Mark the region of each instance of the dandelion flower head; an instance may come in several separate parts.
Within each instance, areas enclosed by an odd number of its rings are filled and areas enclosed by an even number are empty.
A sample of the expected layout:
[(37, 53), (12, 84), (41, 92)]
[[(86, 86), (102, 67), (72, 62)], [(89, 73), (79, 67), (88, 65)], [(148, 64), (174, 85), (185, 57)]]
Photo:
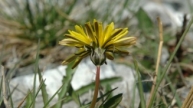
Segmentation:
[(71, 30), (68, 30), (69, 34), (65, 34), (65, 35), (64, 39), (59, 42), (59, 44), (78, 48), (78, 51), (72, 55), (61, 63), (65, 65), (71, 62), (75, 62), (74, 63), (72, 68), (76, 67), (84, 57), (90, 56), (91, 61), (97, 66), (106, 63), (106, 59), (114, 60), (114, 54), (129, 54), (127, 47), (128, 47), (135, 44), (136, 42), (136, 37), (126, 36), (128, 33), (128, 28), (114, 28), (114, 24), (113, 22), (108, 25), (105, 28), (102, 23), (97, 21), (97, 20), (92, 21), (94, 22), (87, 22), (84, 26), (84, 27), (77, 25), (75, 25), (75, 31)]

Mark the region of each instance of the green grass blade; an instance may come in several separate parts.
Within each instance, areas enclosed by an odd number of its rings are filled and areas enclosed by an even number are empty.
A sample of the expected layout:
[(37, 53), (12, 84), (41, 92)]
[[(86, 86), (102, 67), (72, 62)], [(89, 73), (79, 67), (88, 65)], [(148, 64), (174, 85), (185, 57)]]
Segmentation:
[(132, 100), (131, 101), (130, 108), (135, 108), (135, 98), (136, 94), (135, 96), (136, 92), (136, 84), (134, 84), (138, 82), (134, 81), (136, 82), (134, 83), (132, 91), (133, 91)]
[(63, 84), (54, 94), (47, 102), (44, 106), (43, 108), (47, 108), (47, 106), (51, 101), (59, 92), (63, 87), (64, 86), (64, 82)]
[[(32, 101), (30, 105), (30, 108), (32, 107), (36, 107), (35, 106), (36, 101), (35, 100), (42, 87), (44, 82), (46, 81), (44, 80), (41, 81), (36, 93), (34, 95), (32, 92), (33, 99), (32, 97)], [(33, 90), (33, 92), (34, 92), (34, 91)]]
[(27, 11), (29, 22), (30, 20), (31, 25), (35, 28), (34, 21), (33, 23), (33, 18), (32, 9), (31, 11), (29, 0), (26, 0), (26, 7), (25, 7)]
[(40, 43), (39, 45), (40, 41), (39, 39), (38, 45), (36, 57), (35, 63), (35, 67), (36, 71), (35, 69), (36, 72), (34, 73), (38, 73), (39, 78), (39, 82), (42, 83), (41, 90), (43, 101), (44, 105), (47, 103), (48, 99), (48, 94), (46, 89), (46, 85), (44, 81), (43, 82), (43, 78), (41, 72), (40, 72), (38, 63), (39, 61), (39, 57)]
[(144, 96), (143, 88), (142, 84), (141, 77), (138, 67), (137, 62), (138, 61), (134, 60), (135, 69), (137, 73), (137, 86), (139, 91), (140, 99), (141, 108), (145, 108), (146, 106), (146, 104)]
[[(42, 87), (41, 88), (42, 96), (44, 104), (45, 105), (47, 103), (48, 99), (48, 94), (46, 89), (46, 85), (42, 78), (41, 74), (42, 73), (38, 72), (39, 76), (39, 81), (41, 82), (42, 80)], [(49, 104), (48, 105), (49, 107)]]
[(71, 4), (69, 8), (66, 12), (67, 15), (69, 15), (74, 7), (77, 1), (78, 0), (74, 0), (72, 4)]
[(191, 26), (193, 22), (193, 17), (190, 18), (192, 18), (188, 25), (181, 38), (180, 39), (180, 40), (172, 53), (172, 55), (170, 57), (168, 62), (167, 63), (165, 68), (164, 69), (163, 73), (160, 78), (158, 76), (158, 78), (155, 89), (153, 92), (153, 95), (151, 100), (150, 101), (149, 107), (151, 108), (154, 102), (157, 90), (158, 90), (159, 86), (164, 78), (167, 71), (170, 66), (170, 65), (174, 58), (176, 54), (176, 53), (183, 41)]
[[(14, 106), (13, 100), (12, 99), (12, 95), (14, 91), (15, 91), (18, 86), (19, 85), (15, 86), (11, 92), (10, 92), (9, 97), (10, 98), (11, 106), (13, 108)], [(10, 91), (10, 86), (8, 87), (9, 91)], [(7, 84), (9, 85), (11, 84)]]
[(39, 54), (40, 40), (38, 42), (38, 47), (36, 53), (35, 66), (34, 76), (33, 83), (33, 90), (32, 94), (33, 98), (33, 103), (31, 104), (32, 106), (32, 108), (35, 108), (35, 104), (36, 94), (36, 78), (37, 74), (38, 70), (37, 72), (38, 69), (38, 65), (39, 57), (38, 58)]
[(166, 74), (165, 78), (168, 83), (171, 90), (174, 95), (175, 98), (178, 106), (180, 108), (182, 105), (182, 103), (180, 99), (178, 94), (177, 94), (175, 89), (170, 80), (168, 76)]
[[(43, 83), (42, 84), (41, 91), (44, 104), (45, 105), (47, 103), (48, 99), (48, 94), (46, 89), (46, 85), (44, 81), (43, 80), (42, 76), (39, 70), (38, 71), (39, 81)], [(49, 105), (48, 104), (48, 106), (49, 106)]]
[(33, 90), (32, 94), (34, 103), (32, 103), (32, 108), (35, 108), (35, 100), (36, 96), (35, 98), (36, 90), (36, 77), (37, 73), (35, 71), (34, 75), (33, 84)]
[(1, 76), (0, 88), (0, 105), (1, 105), (3, 101), (2, 94), (2, 88), (3, 78)]
[(47, 103), (48, 99), (48, 94), (46, 89), (46, 85), (44, 81), (43, 80), (41, 72), (40, 72), (38, 68), (37, 72), (38, 70), (39, 81), (41, 85), (42, 82), (42, 85), (40, 89), (41, 89), (42, 96), (44, 105)]

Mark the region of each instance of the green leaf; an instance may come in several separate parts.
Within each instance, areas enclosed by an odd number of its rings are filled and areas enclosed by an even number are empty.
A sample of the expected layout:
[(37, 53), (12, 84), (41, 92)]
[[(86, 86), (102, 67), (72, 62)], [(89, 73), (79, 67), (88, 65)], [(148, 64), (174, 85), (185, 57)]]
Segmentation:
[[(112, 77), (114, 78), (109, 78), (101, 80), (100, 82), (101, 86), (105, 86), (109, 84), (111, 84), (118, 81), (121, 81), (123, 79), (120, 77)], [(85, 86), (84, 86), (81, 88), (75, 91), (77, 95), (78, 94), (81, 95), (88, 92), (89, 90), (94, 89), (94, 82), (90, 84)], [(102, 96), (97, 99), (97, 101), (98, 101), (104, 97), (108, 95), (113, 91), (118, 88), (115, 88), (111, 90), (106, 93)], [(64, 101), (62, 102), (65, 103), (66, 103), (72, 100), (72, 97), (70, 96), (66, 96)], [(85, 106), (90, 106), (88, 105), (92, 102), (89, 102), (89, 103), (81, 107), (82, 108), (88, 108)]]
[[(107, 92), (103, 95), (101, 97), (97, 98), (97, 102), (105, 97), (105, 96), (109, 96), (112, 92), (118, 88), (117, 86), (116, 88), (112, 89), (111, 90)], [(81, 107), (82, 108), (87, 108), (91, 103), (90, 101), (89, 103)], [(102, 104), (99, 106), (102, 106), (103, 102)], [(107, 97), (107, 98), (108, 98), (109, 97)]]
[(141, 8), (140, 8), (136, 14), (136, 16), (138, 20), (138, 24), (140, 29), (147, 34), (151, 34), (153, 32), (151, 31), (155, 29), (154, 28), (153, 23), (145, 11)]
[(61, 101), (59, 100), (61, 100), (65, 97), (68, 90), (69, 90), (71, 81), (74, 73), (75, 73), (76, 69), (77, 68), (72, 69), (72, 67), (74, 63), (73, 62), (69, 63), (69, 64), (66, 69), (66, 76), (64, 76), (62, 82), (64, 85), (60, 92), (58, 94), (58, 99), (60, 102), (57, 103), (55, 107), (56, 108), (61, 108), (62, 105), (64, 101), (65, 100)]
[[(110, 84), (109, 83), (106, 87), (106, 92), (110, 91), (112, 89)], [(111, 93), (110, 93), (108, 98), (111, 98), (113, 95), (112, 91)]]
[(71, 84), (68, 91), (69, 94), (76, 103), (80, 106), (81, 106), (80, 98), (79, 97), (75, 91), (73, 89)]
[[(88, 92), (89, 90), (94, 89), (94, 82), (85, 86), (84, 86), (79, 89), (75, 91), (74, 92), (76, 94), (73, 94), (73, 92), (71, 93), (74, 95), (69, 96), (67, 96), (61, 93), (64, 92), (68, 92), (70, 89), (70, 78), (67, 78), (67, 76), (71, 76), (72, 77), (73, 72), (74, 74), (73, 70), (74, 71), (76, 70), (72, 69), (71, 68), (73, 64), (74, 63), (71, 63), (67, 70), (68, 70), (72, 71), (71, 72), (67, 73), (71, 75), (67, 75), (65, 78), (64, 76), (62, 89), (59, 94), (60, 98), (59, 96), (59, 101), (54, 105), (50, 108), (60, 108), (58, 104), (62, 104), (61, 105), (68, 102), (72, 100), (75, 100), (77, 104), (78, 103), (80, 106), (80, 103), (78, 99), (77, 94), (80, 95), (81, 95)], [(105, 86), (113, 83), (119, 81), (123, 80), (122, 79), (121, 77), (112, 77), (114, 78), (109, 78), (101, 80), (100, 83), (101, 81), (101, 86)], [(116, 89), (117, 88), (113, 89), (105, 94), (99, 98), (98, 97), (97, 101), (101, 99), (101, 98), (106, 96), (110, 94), (110, 93)], [(90, 103), (87, 104), (82, 106), (81, 104), (81, 108), (86, 108), (88, 107)], [(68, 84), (68, 88), (67, 86)], [(65, 96), (65, 100), (64, 98)]]
[(103, 106), (102, 108), (116, 108), (118, 106), (122, 99), (122, 94), (123, 93), (119, 94), (115, 96), (114, 96), (107, 101)]
[(33, 97), (34, 97), (31, 91), (29, 90), (28, 92), (26, 101), (25, 106), (26, 108), (30, 108), (31, 104), (33, 101)]
[[(104, 86), (109, 85), (115, 82), (120, 81), (123, 79), (120, 77), (112, 77), (114, 78), (109, 78), (101, 80), (100, 82), (101, 86)], [(94, 82), (90, 84), (81, 88), (76, 91), (77, 94), (81, 95), (87, 92), (91, 89), (94, 89)], [(101, 97), (97, 98), (97, 102), (106, 96), (110, 95), (110, 94), (116, 89), (118, 88), (114, 88), (114, 89), (112, 89), (103, 95)], [(82, 108), (87, 108), (90, 104), (92, 102), (89, 102), (89, 103), (81, 107)], [(70, 100), (66, 101), (68, 100), (65, 101), (68, 102), (72, 99), (68, 98)]]
[[(103, 107), (104, 103), (111, 98), (113, 97), (112, 92), (119, 87), (113, 89), (108, 90), (105, 94), (98, 98), (98, 100), (97, 101), (99, 101), (100, 99), (102, 99), (102, 102), (101, 105), (99, 106), (99, 108), (101, 107)], [(109, 87), (105, 88), (107, 89), (112, 87), (110, 87), (110, 84)], [(107, 97), (104, 99), (105, 96)], [(107, 96), (106, 95), (107, 95)]]
[[(122, 80), (122, 78), (120, 77), (113, 77), (111, 78), (107, 78), (100, 81), (101, 85), (102, 86), (106, 86), (106, 85), (114, 83)], [(94, 89), (95, 85), (94, 86), (95, 82), (94, 82), (90, 84), (82, 87), (76, 91), (78, 94), (82, 94), (85, 93), (91, 89)]]

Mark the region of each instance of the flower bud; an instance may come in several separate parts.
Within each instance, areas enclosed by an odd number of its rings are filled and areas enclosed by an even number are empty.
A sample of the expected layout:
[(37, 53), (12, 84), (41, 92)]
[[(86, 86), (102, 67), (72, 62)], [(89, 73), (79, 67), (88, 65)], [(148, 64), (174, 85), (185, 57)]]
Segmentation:
[(105, 50), (106, 49), (96, 48), (92, 50), (91, 53), (90, 57), (92, 62), (96, 65), (103, 65), (101, 64), (105, 63), (106, 58), (105, 54)]

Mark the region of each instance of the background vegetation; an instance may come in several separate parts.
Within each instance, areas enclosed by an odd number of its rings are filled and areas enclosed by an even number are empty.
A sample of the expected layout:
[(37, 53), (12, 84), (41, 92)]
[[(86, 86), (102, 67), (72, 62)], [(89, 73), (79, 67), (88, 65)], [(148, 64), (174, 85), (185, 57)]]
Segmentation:
[[(62, 80), (63, 84), (59, 90), (50, 98), (46, 90), (46, 86), (40, 72), (44, 69), (40, 65), (51, 65), (49, 64), (59, 65), (66, 57), (74, 52), (74, 49), (70, 49), (67, 47), (59, 46), (57, 41), (61, 40), (68, 29), (74, 29), (74, 25), (78, 24), (82, 25), (86, 22), (96, 19), (105, 23), (106, 24), (113, 21), (117, 27), (129, 27), (129, 35), (136, 36), (138, 39), (137, 43), (134, 47), (130, 48), (131, 56), (126, 57), (122, 56), (117, 57), (114, 62), (126, 65), (136, 70), (136, 87), (139, 91), (141, 101), (139, 104), (139, 108), (144, 108), (148, 102), (150, 100), (150, 106), (162, 108), (171, 107), (181, 107), (188, 108), (188, 106), (182, 106), (183, 102), (187, 102), (186, 105), (191, 104), (191, 98), (186, 100), (176, 93), (178, 89), (188, 86), (186, 79), (192, 77), (193, 70), (192, 66), (193, 62), (193, 58), (192, 54), (193, 50), (193, 44), (190, 44), (183, 46), (183, 41), (189, 30), (192, 34), (191, 22), (192, 14), (191, 4), (189, 7), (189, 13), (182, 18), (182, 26), (175, 30), (171, 30), (170, 25), (168, 28), (166, 25), (160, 26), (157, 20), (152, 20), (146, 12), (141, 7), (140, 0), (124, 0), (120, 2), (119, 0), (112, 1), (106, 0), (108, 1), (72, 0), (38, 0), (1, 0), (0, 5), (0, 61), (2, 65), (1, 70), (5, 75), (2, 74), (0, 87), (0, 103), (1, 107), (8, 105), (12, 108), (17, 107), (34, 108), (36, 103), (35, 99), (38, 93), (41, 92), (43, 100), (44, 108), (50, 107), (59, 108), (64, 104), (72, 100), (75, 101), (78, 106), (82, 108), (88, 107), (90, 101), (86, 103), (80, 101), (79, 97), (90, 90), (94, 88), (94, 83), (88, 85), (83, 87), (78, 90), (74, 91), (70, 83), (76, 69), (72, 70), (70, 69), (71, 65), (70, 64), (66, 70), (67, 74)], [(34, 84), (33, 89), (29, 91), (19, 105), (14, 105), (11, 94), (15, 91), (9, 91), (9, 80), (20, 75), (31, 74), (31, 72), (27, 73), (22, 72), (18, 74), (15, 70), (28, 66), (33, 66), (32, 72), (39, 75), (39, 77), (34, 77)], [(115, 89), (110, 87), (111, 84), (122, 79), (118, 77), (114, 77), (109, 79), (105, 79), (101, 81), (101, 85), (104, 87), (105, 93), (101, 95), (98, 107), (103, 108), (113, 108), (118, 107), (123, 108), (129, 108), (134, 107), (134, 103), (129, 106), (123, 106), (119, 105), (122, 98), (122, 93), (113, 96), (112, 93)], [(150, 95), (153, 99), (145, 99), (144, 93), (151, 91), (152, 85), (155, 85), (155, 91)], [(54, 104), (49, 104), (56, 95), (58, 95), (58, 101)], [(163, 27), (163, 41), (161, 38), (159, 28)], [(35, 79), (39, 79), (40, 83), (39, 87), (37, 89), (36, 87)], [(162, 62), (156, 65), (156, 62), (160, 57)], [(159, 49), (159, 45), (163, 42), (161, 49)], [(158, 52), (162, 50), (162, 57)], [(164, 60), (164, 55), (167, 58)], [(150, 80), (147, 82), (144, 80)], [(4, 92), (6, 89), (7, 93)], [(185, 2), (190, 2), (189, 0)]]

